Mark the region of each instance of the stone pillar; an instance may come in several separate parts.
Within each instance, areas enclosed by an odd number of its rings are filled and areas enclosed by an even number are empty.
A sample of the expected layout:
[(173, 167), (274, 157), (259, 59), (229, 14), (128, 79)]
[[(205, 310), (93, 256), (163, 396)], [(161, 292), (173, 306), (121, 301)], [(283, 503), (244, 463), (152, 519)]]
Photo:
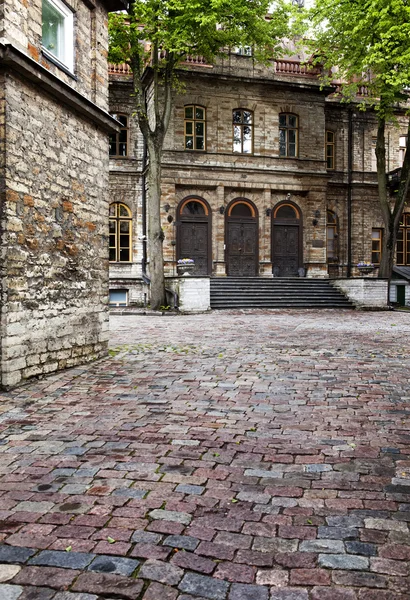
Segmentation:
[(213, 248), (213, 275), (218, 276), (226, 276), (225, 249), (225, 214), (220, 214), (220, 207), (225, 207), (224, 187), (221, 183), (217, 188), (216, 194), (217, 204), (213, 217), (212, 226), (213, 224), (213, 242), (212, 240)]
[[(173, 243), (176, 239), (177, 233), (175, 223), (177, 219), (176, 212), (177, 208), (175, 184), (168, 182), (162, 185), (161, 190), (161, 222), (165, 237), (164, 238), (163, 248), (164, 262), (164, 272), (165, 276), (172, 276), (176, 274), (175, 258), (176, 254), (176, 247)], [(171, 223), (169, 217), (173, 217)], [(163, 208), (167, 206), (167, 210)]]
[(326, 251), (326, 190), (318, 189), (314, 189), (309, 192), (308, 198), (305, 204), (305, 210), (303, 216), (303, 228), (304, 242), (303, 240), (304, 255), (303, 259), (305, 268), (307, 269), (307, 277), (316, 278), (328, 278)]
[(259, 216), (259, 276), (268, 278), (272, 277), (271, 245), (272, 243), (271, 239), (272, 229), (272, 214), (266, 215), (268, 209), (270, 213), (272, 207), (271, 192), (270, 188), (263, 190), (263, 202), (262, 200)]

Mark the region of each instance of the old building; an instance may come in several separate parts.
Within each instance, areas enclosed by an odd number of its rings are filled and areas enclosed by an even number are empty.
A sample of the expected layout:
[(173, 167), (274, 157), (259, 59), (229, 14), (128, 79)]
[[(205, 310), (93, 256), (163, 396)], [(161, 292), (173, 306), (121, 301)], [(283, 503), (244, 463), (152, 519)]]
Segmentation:
[[(220, 277), (231, 276), (338, 278), (358, 275), (357, 263), (363, 261), (379, 264), (383, 231), (378, 201), (375, 155), (377, 124), (374, 113), (361, 111), (338, 101), (333, 88), (321, 89), (317, 72), (307, 68), (296, 56), (276, 62), (269, 67), (255, 65), (251, 57), (239, 52), (212, 66), (192, 57), (180, 73), (184, 91), (175, 98), (173, 115), (166, 140), (163, 165), (162, 202), (166, 275), (176, 275), (176, 260), (187, 257), (195, 259), (197, 274)], [(144, 144), (135, 122), (130, 94), (130, 75), (125, 66), (110, 66), (110, 109), (122, 122), (122, 130), (110, 139), (110, 284), (111, 304), (140, 303), (147, 299), (148, 289), (143, 281), (146, 264), (144, 217)], [(408, 122), (403, 114), (398, 113), (398, 124), (389, 127), (387, 152), (389, 171), (400, 168)], [(397, 256), (397, 265), (410, 265), (410, 212), (403, 217)]]
[(1, 385), (7, 388), (31, 376), (40, 375), (100, 356), (107, 348), (107, 272), (108, 252), (106, 245), (108, 230), (108, 136), (117, 130), (117, 124), (108, 112), (107, 37), (107, 11), (122, 8), (120, 0), (5, 0), (0, 7), (0, 189), (1, 257), (0, 274), (1, 296)]

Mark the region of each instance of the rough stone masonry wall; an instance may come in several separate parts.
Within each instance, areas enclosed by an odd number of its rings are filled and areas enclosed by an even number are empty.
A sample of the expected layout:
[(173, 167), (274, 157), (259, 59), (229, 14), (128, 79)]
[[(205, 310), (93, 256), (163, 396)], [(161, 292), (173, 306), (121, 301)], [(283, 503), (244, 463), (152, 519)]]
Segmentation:
[(2, 305), (2, 387), (12, 386), (31, 376), (44, 374), (101, 356), (106, 349), (108, 321), (107, 311), (108, 267), (107, 235), (108, 231), (108, 159), (106, 134), (31, 85), (9, 74), (6, 81), (6, 189), (1, 199), (2, 211), (2, 254), (3, 276)]
[(108, 109), (108, 81), (107, 60), (108, 44), (107, 21), (107, 13), (101, 2), (96, 2), (94, 9), (90, 10), (90, 5), (80, 0), (69, 0), (65, 2), (74, 13), (75, 17), (74, 32), (75, 44), (74, 63), (74, 78), (55, 65), (42, 50), (42, 0), (4, 0), (4, 30), (7, 41), (23, 51), (36, 61), (87, 98), (106, 110)]

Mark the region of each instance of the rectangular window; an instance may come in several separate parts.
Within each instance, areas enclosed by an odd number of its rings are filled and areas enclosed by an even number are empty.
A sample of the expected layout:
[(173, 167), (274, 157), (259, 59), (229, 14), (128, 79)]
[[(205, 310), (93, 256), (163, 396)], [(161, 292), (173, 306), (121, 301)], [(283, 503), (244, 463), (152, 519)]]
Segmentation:
[(128, 117), (125, 115), (115, 114), (111, 114), (115, 119), (121, 123), (120, 133), (111, 134), (109, 142), (109, 156), (118, 156), (124, 157), (128, 155)]
[(185, 148), (187, 150), (195, 150), (206, 151), (206, 111), (203, 107), (192, 105), (194, 106), (186, 106), (184, 113), (184, 126)]
[(298, 118), (296, 115), (283, 113), (279, 115), (279, 157), (298, 157)]
[(371, 262), (376, 265), (380, 264), (381, 258), (382, 247), (383, 231), (381, 228), (372, 228), (372, 247)]
[(71, 71), (73, 71), (73, 55), (74, 51), (73, 42), (73, 12), (60, 0), (43, 0), (42, 5), (42, 45), (43, 49)]
[(407, 136), (400, 136), (399, 139), (399, 166), (400, 168), (403, 164), (407, 145)]
[(326, 131), (325, 152), (326, 150), (326, 168), (329, 170), (333, 170), (335, 167), (335, 136), (334, 132), (330, 131)]
[(372, 172), (377, 172), (377, 164), (376, 151), (377, 137), (373, 136), (371, 142), (371, 153), (372, 151), (371, 158), (371, 168)]
[(109, 302), (110, 306), (114, 306), (118, 307), (123, 306), (127, 306), (128, 304), (128, 290), (122, 290), (120, 289), (116, 290), (112, 289), (110, 290), (109, 291)]

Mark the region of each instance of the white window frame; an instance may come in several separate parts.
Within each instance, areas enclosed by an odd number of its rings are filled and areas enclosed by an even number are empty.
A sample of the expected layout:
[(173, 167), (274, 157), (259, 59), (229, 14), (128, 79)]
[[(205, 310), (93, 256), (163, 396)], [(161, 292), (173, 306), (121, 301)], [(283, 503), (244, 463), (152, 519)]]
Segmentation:
[(64, 19), (63, 42), (62, 40), (64, 56), (60, 57), (55, 54), (50, 50), (43, 46), (42, 47), (43, 52), (53, 58), (72, 72), (74, 69), (74, 14), (67, 5), (60, 0), (43, 0), (43, 4), (46, 2), (51, 5), (61, 14)]

